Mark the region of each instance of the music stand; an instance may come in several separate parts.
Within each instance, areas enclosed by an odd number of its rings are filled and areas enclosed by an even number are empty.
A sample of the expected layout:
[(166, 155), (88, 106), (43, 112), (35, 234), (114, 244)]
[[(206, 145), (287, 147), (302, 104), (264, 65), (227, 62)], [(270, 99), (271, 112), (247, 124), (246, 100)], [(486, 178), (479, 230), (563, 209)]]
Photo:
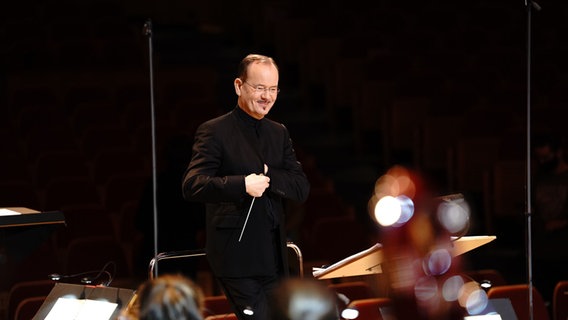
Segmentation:
[(85, 319), (100, 320), (117, 319), (125, 308), (126, 309), (135, 295), (134, 290), (121, 288), (82, 285), (62, 283), (56, 283), (54, 287), (32, 320), (42, 320), (46, 319), (69, 320), (73, 319), (78, 320)]
[(24, 207), (7, 207), (5, 208), (0, 208), (0, 228), (13, 227), (36, 225), (55, 224), (65, 224), (65, 219), (63, 213), (59, 211), (42, 212), (32, 209)]
[[(371, 247), (348, 257), (325, 268), (313, 268), (313, 276), (318, 280), (343, 277), (367, 275), (382, 273), (381, 265), (383, 261), (382, 245), (377, 243)], [(451, 237), (452, 251), (452, 256), (457, 256), (465, 253), (478, 247), (488, 243), (496, 239), (496, 236), (464, 236), (459, 238)]]
[[(0, 249), (4, 250), (5, 260), (0, 267), (0, 272), (4, 275), (0, 280), (0, 290), (7, 290), (27, 272), (25, 264), (42, 245), (49, 245), (49, 239), (57, 228), (65, 225), (65, 219), (63, 213), (59, 211), (42, 212), (32, 209), (24, 207), (0, 207)], [(57, 259), (53, 256), (53, 260)]]

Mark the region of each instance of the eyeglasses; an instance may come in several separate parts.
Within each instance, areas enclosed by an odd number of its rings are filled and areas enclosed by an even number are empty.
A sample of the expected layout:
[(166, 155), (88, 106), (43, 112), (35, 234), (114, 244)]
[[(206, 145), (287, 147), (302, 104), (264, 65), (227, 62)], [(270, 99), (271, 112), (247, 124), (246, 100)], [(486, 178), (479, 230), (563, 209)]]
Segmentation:
[(260, 94), (264, 92), (267, 92), (271, 94), (272, 95), (276, 95), (280, 92), (280, 88), (276, 87), (266, 87), (262, 85), (258, 85), (254, 86), (245, 81), (242, 82), (246, 84), (249, 86), (253, 89), (254, 89), (254, 92)]

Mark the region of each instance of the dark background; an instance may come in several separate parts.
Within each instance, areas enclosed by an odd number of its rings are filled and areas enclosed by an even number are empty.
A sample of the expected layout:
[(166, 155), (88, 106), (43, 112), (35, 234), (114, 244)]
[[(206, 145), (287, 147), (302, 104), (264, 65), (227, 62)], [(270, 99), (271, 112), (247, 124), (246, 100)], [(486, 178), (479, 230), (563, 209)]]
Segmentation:
[[(236, 101), (232, 85), (238, 63), (245, 54), (257, 52), (273, 56), (281, 68), (281, 93), (270, 117), (283, 122), (289, 128), (298, 154), (312, 183), (312, 193), (305, 205), (290, 204), (290, 238), (301, 247), (308, 263), (330, 263), (371, 246), (379, 232), (367, 215), (367, 205), (376, 179), (397, 163), (418, 170), (438, 194), (462, 193), (472, 208), (470, 235), (496, 235), (498, 240), (467, 255), (469, 268), (499, 268), (512, 283), (526, 281), (525, 241), (527, 126), (529, 120), (533, 131), (548, 131), (564, 137), (567, 95), (567, 5), (562, 1), (539, 1), (542, 11), (532, 11), (531, 104), (527, 104), (528, 12), (523, 0), (483, 1), (374, 1), (369, 4), (341, 1), (314, 2), (304, 1), (36, 1), (5, 2), (0, 11), (0, 136), (0, 207), (27, 207), (43, 211), (62, 210), (68, 225), (41, 234), (24, 253), (5, 244), (29, 231), (18, 228), (2, 229), (5, 241), (1, 263), (7, 271), (2, 282), (4, 290), (19, 279), (42, 278), (51, 273), (71, 273), (101, 268), (115, 247), (125, 266), (117, 271), (120, 277), (136, 279), (133, 286), (146, 276), (148, 253), (152, 257), (152, 181), (154, 172), (164, 177), (157, 190), (170, 196), (159, 201), (160, 251), (202, 248), (202, 209), (179, 201), (181, 172), (189, 154), (193, 130), (204, 120), (232, 109)], [(146, 19), (152, 19), (151, 38), (143, 32)], [(97, 253), (103, 253), (97, 262), (89, 262)], [(77, 244), (77, 239), (90, 239), (89, 244)], [(12, 249), (18, 251), (17, 259), (10, 255)]]

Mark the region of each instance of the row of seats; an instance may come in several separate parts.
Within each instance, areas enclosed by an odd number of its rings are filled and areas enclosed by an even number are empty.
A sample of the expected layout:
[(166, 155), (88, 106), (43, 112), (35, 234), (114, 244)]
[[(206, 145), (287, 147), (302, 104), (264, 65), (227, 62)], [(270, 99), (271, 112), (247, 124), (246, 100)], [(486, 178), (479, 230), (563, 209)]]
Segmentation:
[[(43, 303), (54, 287), (55, 282), (51, 280), (46, 279), (44, 280), (29, 281), (16, 283), (9, 291), (8, 296), (6, 315), (2, 318), (14, 320), (31, 320), (40, 309)], [(204, 296), (204, 309), (203, 316), (206, 318), (216, 316), (227, 315), (233, 313), (225, 295)]]
[[(554, 288), (553, 301), (549, 302), (545, 301), (537, 288), (532, 285), (532, 309), (529, 300), (530, 285), (526, 284), (501, 284), (493, 286), (487, 290), (487, 296), (491, 301), (494, 299), (505, 299), (509, 300), (517, 319), (522, 320), (536, 319), (543, 320), (559, 320), (568, 318), (568, 281), (563, 280), (558, 282)], [(393, 301), (388, 297), (366, 296), (364, 292), (362, 297), (357, 294), (361, 289), (366, 287), (359, 282), (351, 283), (347, 282), (341, 285), (352, 292), (355, 298), (347, 304), (346, 308), (354, 308), (358, 311), (359, 315), (356, 319), (367, 320), (388, 319), (389, 309), (393, 307)], [(506, 314), (502, 314), (503, 318), (511, 315)], [(501, 312), (507, 312), (505, 309)]]
[[(17, 283), (11, 288), (8, 298), (8, 319), (31, 319), (31, 317), (27, 318), (23, 317), (24, 307), (31, 312), (34, 308), (36, 312), (45, 298), (50, 292), (54, 285), (54, 281), (46, 279), (44, 280), (24, 281)], [(353, 300), (369, 298), (376, 295), (371, 288), (366, 282), (360, 281), (354, 282), (346, 282), (334, 284), (330, 284), (329, 288), (339, 293), (343, 293)], [(231, 316), (232, 310), (225, 296), (221, 295), (207, 295), (204, 299), (204, 317), (210, 317)]]
[[(509, 299), (518, 320), (538, 319), (543, 320), (558, 320), (565, 319), (568, 315), (568, 281), (559, 281), (555, 288), (550, 308), (548, 308), (537, 288), (533, 287), (533, 317), (530, 316), (529, 304), (527, 303), (529, 286), (525, 284), (501, 284), (493, 286), (487, 290), (488, 299)], [(349, 299), (344, 305), (340, 305), (341, 310), (348, 308), (356, 309), (359, 314), (357, 319), (366, 320), (375, 320), (385, 319), (389, 309), (393, 307), (393, 301), (387, 296), (379, 296), (371, 287), (368, 282), (355, 280), (356, 281), (345, 281), (328, 284), (328, 287), (338, 294), (342, 294)], [(8, 301), (7, 319), (30, 319), (37, 311), (53, 287), (55, 282), (48, 280), (38, 280), (17, 283), (10, 289)], [(209, 295), (204, 298), (204, 317), (209, 320), (218, 319), (236, 319), (225, 296), (221, 295)], [(496, 275), (492, 270), (478, 270), (477, 274)]]

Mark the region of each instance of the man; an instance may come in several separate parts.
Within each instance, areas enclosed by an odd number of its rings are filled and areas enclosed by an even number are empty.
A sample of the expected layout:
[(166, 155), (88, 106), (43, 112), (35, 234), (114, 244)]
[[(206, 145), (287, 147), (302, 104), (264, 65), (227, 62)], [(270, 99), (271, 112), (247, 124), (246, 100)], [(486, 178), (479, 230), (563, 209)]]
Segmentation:
[(278, 96), (279, 69), (272, 58), (256, 54), (249, 54), (241, 61), (238, 68), (238, 76), (233, 82), (237, 100), (237, 107), (226, 114), (203, 123), (196, 131), (191, 160), (183, 178), (183, 193), (186, 200), (206, 202), (206, 254), (212, 270), (239, 319), (269, 319), (268, 300), (273, 290), (288, 272), (283, 201), (288, 200), (304, 202), (309, 194), (310, 185), (296, 156), (288, 131), (283, 125), (265, 118), (273, 106)]

